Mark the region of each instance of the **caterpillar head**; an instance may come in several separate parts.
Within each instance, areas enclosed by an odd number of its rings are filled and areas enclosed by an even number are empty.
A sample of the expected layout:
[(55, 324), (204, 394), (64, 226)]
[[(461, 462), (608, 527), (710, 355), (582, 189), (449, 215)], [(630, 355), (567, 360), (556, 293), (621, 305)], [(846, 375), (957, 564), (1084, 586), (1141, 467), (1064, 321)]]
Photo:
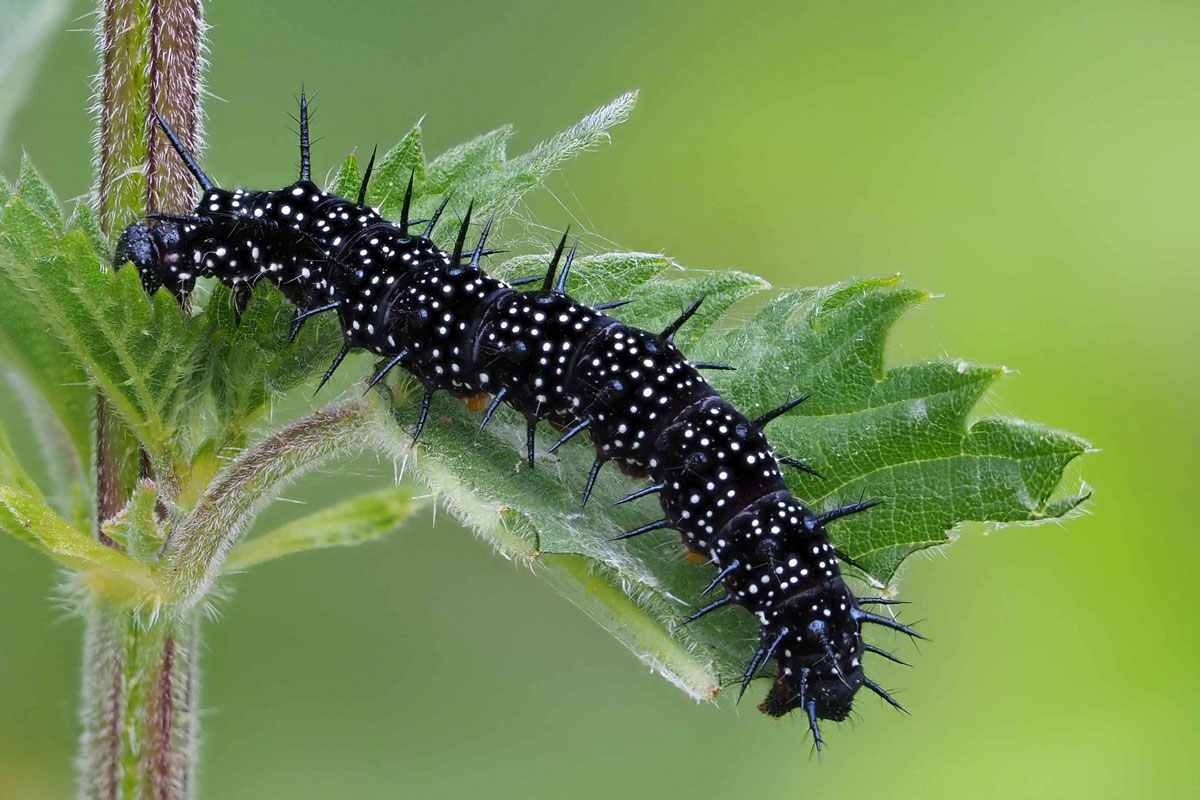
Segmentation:
[(131, 263), (137, 268), (146, 292), (152, 294), (162, 284), (157, 270), (161, 259), (152, 228), (149, 224), (140, 222), (131, 225), (123, 232), (116, 246), (114, 257), (114, 266), (117, 270), (126, 263)]
[(125, 230), (118, 241), (114, 255), (114, 266), (117, 270), (126, 263), (131, 263), (137, 268), (145, 291), (152, 294), (163, 286), (176, 295), (190, 291), (195, 281), (194, 275), (179, 270), (185, 261), (181, 252), (182, 232), (179, 224), (171, 221), (135, 222)]

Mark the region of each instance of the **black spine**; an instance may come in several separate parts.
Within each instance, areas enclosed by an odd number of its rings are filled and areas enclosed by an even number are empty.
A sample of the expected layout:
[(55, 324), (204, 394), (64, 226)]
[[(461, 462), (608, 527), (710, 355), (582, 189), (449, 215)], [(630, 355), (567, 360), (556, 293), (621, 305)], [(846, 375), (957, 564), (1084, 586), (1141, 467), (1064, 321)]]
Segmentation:
[(861, 501), (820, 515), (789, 493), (778, 464), (802, 465), (775, 455), (761, 430), (771, 419), (797, 406), (803, 397), (751, 421), (706, 383), (698, 368), (728, 368), (723, 365), (690, 363), (673, 343), (676, 333), (700, 307), (699, 299), (662, 333), (637, 329), (571, 298), (564, 290), (575, 248), (562, 263), (566, 235), (559, 243), (540, 287), (527, 292), (489, 276), (479, 266), (490, 221), (473, 251), (466, 245), (471, 212), (464, 217), (452, 252), (441, 251), (428, 237), (447, 203), (443, 202), (421, 236), (408, 233), (411, 183), (400, 223), (389, 223), (363, 204), (327, 194), (309, 183), (307, 109), (302, 98), (302, 178), (275, 192), (220, 191), (189, 161), (206, 191), (193, 217), (138, 223), (125, 232), (118, 253), (138, 266), (148, 290), (161, 285), (184, 294), (198, 276), (212, 276), (237, 289), (268, 279), (298, 306), (297, 324), (311, 314), (336, 309), (344, 332), (344, 347), (325, 379), (351, 347), (367, 348), (387, 361), (374, 382), (399, 365), (426, 385), (418, 434), (428, 415), (430, 397), (438, 390), (493, 394), (484, 425), (502, 401), (528, 418), (530, 458), (533, 464), (533, 426), (546, 419), (568, 432), (551, 451), (579, 433), (588, 432), (598, 452), (584, 498), (608, 460), (651, 480), (651, 486), (618, 502), (657, 494), (663, 518), (618, 538), (637, 536), (668, 528), (678, 531), (686, 548), (711, 560), (718, 574), (706, 592), (721, 584), (726, 595), (691, 614), (687, 622), (725, 606), (740, 605), (756, 615), (761, 625), (758, 649), (742, 680), (742, 692), (762, 666), (774, 658), (776, 677), (762, 709), (775, 717), (800, 708), (809, 718), (819, 746), (816, 718), (845, 719), (859, 687), (881, 692), (863, 675), (862, 654), (884, 652), (862, 642), (861, 624), (874, 623), (913, 633), (893, 620), (864, 612), (844, 582), (824, 525), (871, 506)]

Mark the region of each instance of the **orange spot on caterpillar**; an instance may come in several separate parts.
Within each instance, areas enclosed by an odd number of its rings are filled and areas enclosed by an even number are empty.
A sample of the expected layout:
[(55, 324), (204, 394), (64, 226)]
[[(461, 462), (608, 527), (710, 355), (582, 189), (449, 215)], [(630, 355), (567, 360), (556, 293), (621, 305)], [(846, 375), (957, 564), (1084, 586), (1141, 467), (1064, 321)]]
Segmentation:
[(467, 396), (464, 401), (468, 410), (474, 413), (481, 413), (489, 407), (490, 403), (490, 396), (484, 393), (478, 393), (478, 394)]

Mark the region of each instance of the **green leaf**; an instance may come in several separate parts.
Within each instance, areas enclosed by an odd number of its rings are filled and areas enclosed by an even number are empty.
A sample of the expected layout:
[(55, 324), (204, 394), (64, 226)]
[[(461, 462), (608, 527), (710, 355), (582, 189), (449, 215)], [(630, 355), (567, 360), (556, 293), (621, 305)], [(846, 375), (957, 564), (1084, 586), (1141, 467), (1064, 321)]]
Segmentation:
[(83, 201), (79, 201), (76, 205), (74, 213), (67, 227), (77, 228), (84, 233), (96, 257), (107, 265), (112, 262), (112, 253), (105, 235), (102, 230), (98, 220), (89, 205)]
[(143, 480), (138, 482), (125, 506), (115, 515), (103, 523), (102, 531), (132, 558), (142, 563), (151, 563), (155, 561), (166, 539), (166, 532), (159, 518), (160, 494), (153, 481)]
[[(669, 259), (657, 254), (626, 252), (577, 257), (567, 289), (582, 302), (597, 303), (629, 297), (631, 292), (671, 268), (683, 274)], [(490, 273), (499, 278), (508, 280), (545, 274), (550, 258), (549, 254), (523, 256), (510, 259), (496, 266)]]
[(350, 154), (339, 169), (330, 183), (328, 190), (338, 196), (345, 198), (356, 198), (361, 184), (362, 175), (355, 155)]
[(483, 177), (503, 168), (506, 157), (506, 145), (513, 133), (512, 126), (504, 126), (451, 149), (431, 162), (426, 171), (425, 192), (444, 193), (450, 189), (469, 185), (470, 181)]
[(64, 223), (60, 206), (52, 191), (30, 161), (27, 156), (23, 156), (20, 169), (19, 188), (19, 193), (26, 203), (40, 215), (59, 233), (63, 229)]
[[(616, 312), (630, 323), (653, 329), (667, 324), (693, 297), (708, 291), (702, 313), (686, 325), (677, 340), (693, 359), (731, 362), (738, 371), (708, 376), (746, 414), (753, 417), (809, 391), (810, 401), (772, 423), (769, 433), (778, 453), (803, 459), (825, 475), (824, 481), (790, 470), (787, 478), (799, 497), (821, 510), (865, 496), (885, 499), (885, 505), (836, 523), (830, 532), (836, 543), (865, 568), (864, 580), (893, 585), (897, 567), (912, 551), (949, 542), (948, 533), (964, 521), (1033, 522), (1067, 514), (1086, 498), (1086, 491), (1058, 494), (1065, 466), (1089, 448), (1082, 439), (1029, 423), (991, 417), (971, 422), (972, 408), (1004, 370), (955, 362), (884, 367), (884, 344), (893, 322), (928, 296), (890, 279), (860, 281), (779, 294), (752, 314), (727, 312), (766, 285), (741, 273), (667, 273), (631, 288), (617, 256), (580, 260), (573, 278), (588, 301), (629, 297), (637, 302)], [(402, 378), (389, 413), (397, 424), (382, 445), (457, 515), (511, 557), (525, 560), (653, 667), (694, 696), (705, 697), (741, 674), (754, 642), (755, 622), (746, 614), (714, 615), (684, 629), (674, 626), (691, 611), (713, 570), (687, 562), (675, 536), (651, 534), (621, 543), (609, 539), (659, 516), (653, 497), (618, 507), (611, 502), (644, 485), (611, 468), (602, 472), (588, 508), (579, 510), (580, 495), (595, 454), (589, 444), (573, 441), (554, 457), (543, 455), (557, 434), (545, 425), (539, 430), (540, 460), (532, 471), (523, 461), (524, 423), (519, 415), (502, 409), (482, 435), (475, 436), (479, 418), (451, 397), (439, 394), (419, 449), (409, 447), (421, 388)], [(515, 259), (500, 270), (507, 274), (537, 274), (540, 259)]]
[[(90, 492), (90, 476), (93, 454), (95, 393), (84, 368), (70, 355), (42, 309), (40, 291), (32, 277), (32, 263), (53, 260), (58, 242), (44, 216), (30, 211), (21, 194), (6, 199), (6, 209), (17, 208), (16, 214), (6, 213), (0, 223), (0, 359), (4, 364), (3, 378), (29, 415), (47, 467), (50, 484), (46, 488), (59, 512), (71, 516), (82, 492)], [(49, 191), (30, 169), (20, 188), (41, 194)]]
[(411, 488), (401, 487), (365, 494), (312, 514), (240, 543), (230, 554), (224, 565), (224, 572), (238, 571), (290, 554), (326, 548), (354, 546), (381, 538), (397, 530), (412, 513), (424, 507), (424, 500), (414, 500)]
[(56, 237), (42, 213), (35, 212), (20, 195), (9, 206), (0, 235), (0, 270), (11, 285), (19, 288), (16, 302), (29, 306), (23, 315), (37, 320), (60, 340), (61, 344), (88, 373), (149, 452), (157, 468), (170, 470), (169, 443), (185, 399), (183, 391), (200, 355), (199, 325), (186, 320), (173, 298), (163, 290), (148, 298), (134, 269), (113, 272), (97, 258), (89, 239), (77, 229)]
[(1090, 446), (1076, 436), (1013, 420), (981, 419), (970, 425), (971, 410), (992, 384), (1005, 374), (1004, 368), (975, 366), (963, 362), (915, 364), (885, 370), (883, 354), (887, 332), (899, 316), (928, 297), (891, 279), (842, 283), (825, 289), (789, 292), (768, 305), (752, 321), (696, 347), (696, 358), (725, 357), (738, 352), (738, 372), (713, 379), (750, 417), (760, 414), (803, 392), (813, 395), (804, 405), (771, 424), (770, 436), (779, 453), (800, 458), (821, 473), (823, 480), (793, 472), (789, 477), (798, 495), (818, 508), (828, 508), (867, 497), (884, 499), (886, 505), (838, 522), (833, 533), (840, 548), (880, 583), (890, 582), (904, 558), (917, 550), (948, 542), (947, 532), (963, 521), (1021, 522), (1062, 515), (1087, 498), (1086, 490), (1079, 490), (1057, 505), (1051, 505), (1065, 466)]
[[(513, 209), (522, 196), (567, 161), (607, 140), (609, 129), (627, 119), (636, 101), (636, 92), (629, 92), (590, 114), (574, 126), (537, 145), (529, 152), (511, 159), (506, 157), (506, 145), (513, 132), (508, 126), (484, 134), (443, 154), (426, 165), (420, 125), (415, 127), (377, 163), (368, 193), (368, 202), (379, 209), (383, 216), (394, 219), (399, 215), (410, 174), (414, 175), (412, 218), (427, 218), (451, 189), (454, 193), (444, 220), (459, 218), (473, 200), (477, 219), (494, 212), (501, 220)], [(334, 181), (334, 186), (343, 196), (356, 197), (358, 174), (357, 160), (352, 156), (344, 162)], [(443, 244), (453, 239), (457, 226), (443, 223), (435, 232), (435, 240)]]
[(0, 485), (11, 487), (20, 491), (29, 496), (40, 499), (42, 494), (34, 482), (27, 474), (19, 462), (14, 452), (6, 430), (0, 424)]
[(675, 337), (676, 344), (684, 349), (700, 339), (735, 305), (769, 287), (766, 282), (755, 276), (731, 270), (723, 272), (709, 272), (693, 271), (682, 277), (646, 284), (630, 296), (637, 301), (621, 311), (622, 320), (629, 324), (650, 330), (662, 330), (677, 319), (694, 301), (703, 298), (702, 305)]
[(148, 568), (138, 564), (120, 552), (101, 543), (96, 539), (74, 528), (39, 500), (13, 488), (0, 486), (0, 527), (20, 540), (72, 569), (93, 573), (91, 577), (94, 586), (103, 583), (110, 594), (125, 597), (153, 592), (154, 583)]
[(294, 343), (288, 344), (294, 310), (279, 290), (267, 283), (255, 291), (238, 323), (231, 293), (223, 286), (214, 291), (203, 318), (209, 342), (206, 372), (198, 373), (196, 391), (201, 391), (206, 383), (214, 394), (219, 424), (226, 430), (241, 432), (262, 413), (271, 397), (295, 388), (317, 370), (327, 367), (340, 345), (340, 329), (333, 314), (320, 315), (307, 321)]
[(378, 162), (368, 192), (368, 202), (379, 208), (385, 217), (397, 217), (402, 206), (409, 177), (414, 176), (414, 194), (425, 180), (425, 158), (420, 125), (411, 130), (400, 143), (387, 152)]
[(456, 195), (474, 199), (480, 213), (494, 211), (502, 215), (509, 213), (524, 194), (541, 183), (546, 177), (570, 160), (608, 140), (608, 130), (626, 120), (636, 103), (637, 92), (629, 92), (593, 112), (571, 127), (540, 143), (523, 155), (502, 162), (490, 171), (466, 179), (456, 188)]
[[(455, 198), (451, 211), (461, 216), (469, 200), (474, 202), (477, 215), (494, 213), (503, 218), (509, 214), (523, 195), (541, 183), (547, 176), (570, 160), (608, 140), (609, 130), (627, 119), (636, 103), (637, 92), (629, 92), (593, 112), (571, 127), (540, 143), (525, 154), (506, 160), (503, 156), (503, 144), (509, 133), (507, 129), (501, 129), (476, 140), (470, 168), (462, 168), (462, 178), (454, 185)], [(440, 186), (427, 184), (421, 202), (414, 204), (423, 216), (433, 211), (444, 192)], [(453, 225), (440, 226), (436, 240), (446, 244), (454, 237)], [(490, 168), (475, 166), (490, 164)]]
[(611, 128), (627, 120), (637, 101), (638, 92), (632, 91), (620, 96), (608, 104), (597, 109), (574, 125), (535, 147), (527, 153), (508, 162), (506, 168), (512, 176), (535, 182), (539, 181), (560, 167), (566, 162), (608, 140), (608, 133)]

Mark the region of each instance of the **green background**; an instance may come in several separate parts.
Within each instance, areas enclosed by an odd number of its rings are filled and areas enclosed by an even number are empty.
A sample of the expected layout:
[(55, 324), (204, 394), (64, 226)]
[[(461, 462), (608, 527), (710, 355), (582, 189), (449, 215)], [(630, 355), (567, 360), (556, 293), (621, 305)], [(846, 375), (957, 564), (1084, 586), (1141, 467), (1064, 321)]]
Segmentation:
[[(204, 798), (449, 797), (1135, 797), (1199, 793), (1200, 618), (1191, 589), (1200, 550), (1194, 504), (1200, 239), (1195, 222), (1200, 170), (1200, 8), (1195, 3), (725, 3), (377, 2), (213, 3), (206, 167), (220, 181), (268, 188), (291, 180), (296, 159), (289, 115), (301, 81), (317, 91), (315, 171), (331, 170), (348, 152), (393, 143), (423, 114), (430, 153), (511, 120), (517, 152), (630, 87), (643, 91), (634, 119), (529, 202), (525, 213), (553, 229), (575, 219), (624, 248), (663, 251), (694, 267), (742, 267), (782, 285), (816, 285), (856, 275), (903, 273), (912, 284), (946, 295), (899, 325), (891, 347), (893, 362), (950, 355), (1017, 369), (980, 410), (1015, 414), (1077, 431), (1102, 448), (1083, 467), (1097, 493), (1087, 515), (1059, 526), (967, 532), (959, 544), (908, 564), (901, 591), (932, 643), (898, 648), (918, 668), (876, 671), (914, 715), (906, 718), (866, 696), (853, 723), (826, 726), (827, 752), (817, 761), (801, 720), (768, 721), (750, 703), (698, 706), (651, 674), (600, 629), (524, 571), (496, 557), (444, 514), (421, 517), (385, 543), (291, 558), (240, 576), (204, 642)], [(0, 798), (69, 797), (81, 629), (51, 598), (58, 579), (47, 559), (0, 538)], [(95, 56), (85, 3), (65, 19), (0, 154), (0, 172), (14, 176), (23, 145), (63, 198), (85, 193), (90, 182), (88, 87)], [(325, 475), (288, 493), (306, 501), (342, 490), (357, 474)]]

